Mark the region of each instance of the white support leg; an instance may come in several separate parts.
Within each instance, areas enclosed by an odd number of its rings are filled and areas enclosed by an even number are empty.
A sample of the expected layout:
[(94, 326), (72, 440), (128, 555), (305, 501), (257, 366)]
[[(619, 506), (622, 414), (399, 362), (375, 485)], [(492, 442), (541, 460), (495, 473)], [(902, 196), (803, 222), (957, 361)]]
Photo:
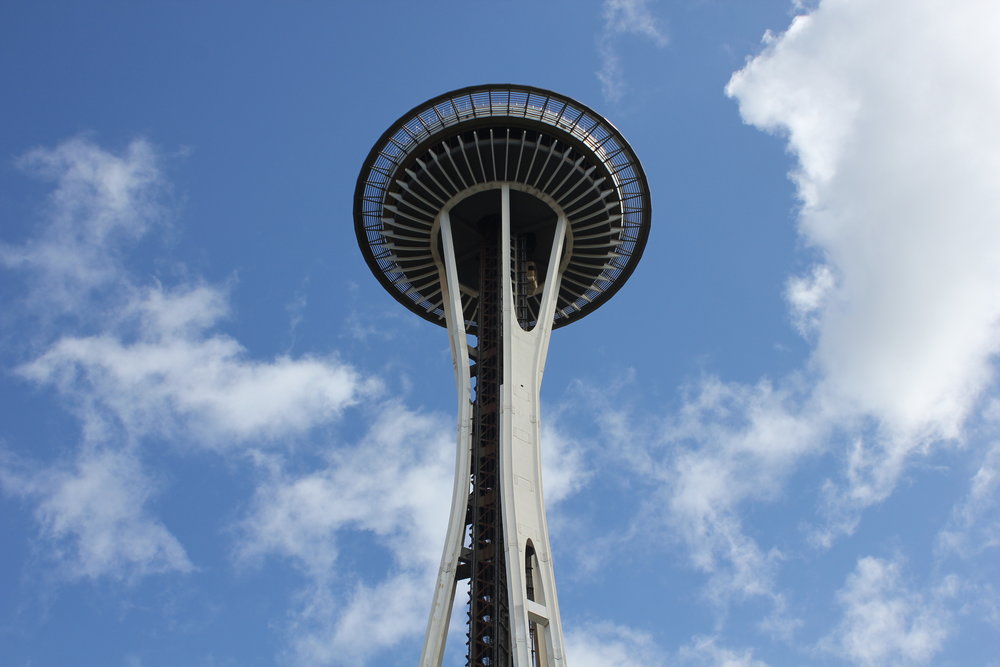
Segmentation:
[(443, 256), (438, 264), (443, 290), (445, 311), (455, 372), (458, 401), (457, 452), (451, 512), (420, 663), (420, 667), (441, 667), (456, 587), (456, 573), (465, 533), (465, 519), (469, 493), (472, 414), (469, 354), (449, 215), (448, 211), (442, 211), (439, 217)]
[[(501, 267), (503, 298), (503, 325), (504, 358), (500, 452), (503, 485), (501, 495), (512, 647), (515, 667), (565, 667), (564, 646), (543, 497), (540, 443), (540, 390), (561, 276), (559, 269), (566, 233), (567, 221), (564, 215), (559, 216), (552, 247), (536, 326), (530, 331), (523, 330), (516, 318), (511, 274), (510, 227), (510, 189), (505, 184), (502, 188), (501, 222), (502, 226)], [(529, 599), (526, 561), (529, 545), (535, 553), (531, 568), (533, 599)], [(538, 653), (532, 663), (532, 623), (537, 635)]]

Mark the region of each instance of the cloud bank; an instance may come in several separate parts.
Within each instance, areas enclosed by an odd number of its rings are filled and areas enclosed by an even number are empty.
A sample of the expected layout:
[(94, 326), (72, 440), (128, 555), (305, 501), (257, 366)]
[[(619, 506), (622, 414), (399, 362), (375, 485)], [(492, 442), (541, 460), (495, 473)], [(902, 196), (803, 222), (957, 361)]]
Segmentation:
[[(743, 520), (749, 507), (777, 501), (808, 459), (822, 457), (836, 465), (814, 497), (806, 548), (825, 548), (855, 531), (866, 509), (888, 499), (915, 461), (943, 447), (968, 446), (970, 422), (981, 421), (996, 397), (996, 362), (1000, 339), (1000, 179), (1000, 63), (991, 27), (1000, 23), (1000, 7), (966, 0), (945, 5), (931, 0), (824, 0), (794, 19), (786, 33), (766, 35), (763, 51), (732, 76), (726, 88), (746, 123), (783, 139), (796, 164), (791, 174), (799, 199), (797, 228), (807, 262), (785, 287), (791, 323), (813, 346), (806, 365), (788, 376), (739, 385), (707, 374), (687, 388), (681, 409), (665, 418), (635, 419), (598, 409), (597, 420), (656, 494), (625, 535), (650, 534), (653, 526), (683, 545), (693, 567), (707, 574), (706, 596), (725, 611), (732, 603), (758, 598), (772, 606), (760, 629), (785, 638), (801, 626), (778, 582), (782, 565), (790, 555), (749, 534)], [(941, 646), (947, 631), (904, 613), (897, 618), (898, 642), (880, 653), (853, 610), (865, 606), (853, 593), (861, 581), (886, 581), (886, 596), (895, 591), (894, 569), (864, 560), (842, 594), (848, 617), (834, 644), (851, 660), (927, 662)], [(995, 536), (984, 489), (994, 489), (995, 455), (986, 456), (965, 501), (955, 511), (941, 548), (969, 552), (969, 535)], [(619, 433), (625, 423), (639, 434)]]
[(817, 412), (833, 423), (867, 422), (873, 427), (855, 440), (845, 476), (831, 487), (830, 505), (849, 528), (853, 511), (884, 499), (894, 487), (909, 458), (939, 440), (962, 438), (964, 424), (994, 384), (996, 355), (1000, 348), (1000, 225), (1000, 129), (992, 120), (1000, 111), (1000, 63), (989, 26), (1000, 19), (1000, 8), (967, 1), (942, 6), (936, 2), (829, 0), (807, 15), (797, 17), (784, 35), (773, 37), (763, 52), (733, 76), (727, 88), (747, 123), (785, 137), (798, 165), (793, 175), (800, 199), (799, 233), (816, 260), (804, 277), (790, 280), (789, 298), (796, 321), (808, 323), (816, 342), (810, 365), (817, 378), (812, 394)]

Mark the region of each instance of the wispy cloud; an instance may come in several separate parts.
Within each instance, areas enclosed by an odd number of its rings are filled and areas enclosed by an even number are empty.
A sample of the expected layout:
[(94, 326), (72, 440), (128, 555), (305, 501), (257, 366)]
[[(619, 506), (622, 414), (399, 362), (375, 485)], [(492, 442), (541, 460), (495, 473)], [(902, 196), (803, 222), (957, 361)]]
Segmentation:
[(719, 645), (717, 637), (699, 636), (694, 638), (691, 643), (681, 648), (679, 652), (680, 664), (693, 666), (697, 665), (719, 667), (767, 667), (767, 663), (754, 658), (752, 649), (737, 650)]
[[(454, 449), (451, 424), (444, 417), (415, 413), (396, 403), (387, 403), (370, 412), (371, 428), (358, 443), (333, 450), (325, 467), (300, 475), (286, 473), (280, 460), (265, 460), (270, 479), (258, 487), (249, 515), (242, 521), (241, 557), (244, 561), (278, 557), (295, 562), (310, 581), (299, 597), (288, 628), (292, 659), (298, 664), (365, 665), (374, 655), (421, 632), (443, 542), (450, 499)], [(357, 534), (372, 535), (392, 564), (391, 570), (380, 574), (375, 584), (352, 584), (354, 577), (344, 577), (337, 566), (340, 543)]]
[(589, 469), (585, 460), (586, 453), (578, 442), (574, 441), (559, 425), (558, 421), (551, 415), (543, 422), (541, 435), (542, 449), (542, 462), (545, 502), (550, 508), (585, 487), (592, 477), (593, 471)]
[(429, 607), (428, 591), (433, 589), (434, 579), (427, 570), (392, 573), (372, 584), (358, 583), (347, 593), (337, 598), (327, 589), (303, 590), (299, 595), (301, 606), (293, 613), (288, 629), (289, 646), (284, 658), (292, 664), (307, 666), (317, 665), (358, 666), (377, 663), (378, 656), (421, 634), (425, 627), (425, 613)]
[(29, 284), (29, 303), (36, 311), (82, 314), (88, 309), (91, 291), (120, 281), (122, 270), (122, 251), (165, 218), (167, 210), (163, 199), (166, 192), (157, 154), (151, 145), (143, 140), (134, 140), (120, 153), (110, 152), (85, 139), (77, 138), (50, 148), (36, 148), (23, 156), (16, 162), (25, 172), (54, 184), (46, 206), (40, 213), (38, 233), (22, 245), (0, 244), (0, 266), (17, 270)]
[(567, 660), (576, 667), (659, 667), (667, 665), (678, 665), (686, 667), (767, 667), (767, 663), (754, 658), (752, 649), (737, 650), (720, 645), (718, 638), (698, 635), (674, 652), (658, 644), (650, 634), (626, 626), (601, 621), (586, 624), (570, 631), (566, 636)]
[[(216, 447), (234, 446), (249, 440), (264, 440), (301, 432), (317, 424), (335, 419), (344, 408), (356, 402), (361, 394), (374, 390), (378, 384), (364, 381), (354, 370), (332, 359), (283, 357), (262, 361), (252, 359), (242, 345), (229, 336), (211, 333), (191, 320), (201, 317), (214, 324), (204, 310), (187, 313), (187, 318), (166, 324), (155, 321), (164, 313), (146, 301), (130, 304), (153, 312), (141, 318), (139, 325), (156, 330), (133, 341), (113, 331), (85, 337), (64, 336), (37, 358), (19, 368), (20, 375), (36, 383), (56, 387), (92, 429), (111, 423), (124, 427), (131, 437), (159, 434), (182, 434), (195, 437), (195, 443)], [(178, 294), (152, 293), (159, 308), (173, 309), (176, 301), (191, 301), (192, 294), (186, 290)]]
[(373, 408), (368, 414), (371, 424), (368, 432), (355, 446), (342, 445), (331, 452), (326, 466), (303, 475), (289, 475), (273, 460), (265, 460), (270, 480), (258, 488), (250, 516), (246, 519), (243, 557), (283, 555), (295, 558), (312, 576), (320, 578), (329, 573), (337, 555), (334, 538), (340, 529), (369, 531), (381, 537), (400, 563), (420, 567), (438, 561), (451, 492), (453, 448), (451, 422), (439, 415), (433, 416), (412, 411), (391, 401)]
[(823, 640), (820, 646), (864, 667), (891, 664), (928, 664), (941, 648), (949, 633), (948, 611), (942, 606), (940, 598), (949, 596), (954, 582), (948, 582), (936, 593), (929, 596), (909, 590), (902, 580), (900, 562), (868, 557), (859, 560), (855, 571), (849, 575), (837, 598), (843, 609), (842, 621), (834, 632)]
[(605, 667), (611, 665), (618, 667), (658, 667), (666, 664), (663, 652), (655, 643), (650, 635), (626, 627), (605, 622), (597, 622), (571, 630), (566, 637), (567, 661), (577, 667)]
[(948, 524), (938, 537), (938, 547), (941, 552), (948, 555), (952, 554), (968, 557), (1000, 547), (1000, 496), (1000, 443), (994, 443), (986, 452), (978, 468), (972, 477), (969, 490), (965, 497), (954, 507)]
[(627, 36), (634, 35), (646, 38), (659, 47), (667, 45), (667, 39), (656, 18), (649, 9), (648, 0), (603, 0), (603, 24), (598, 40), (598, 51), (601, 61), (601, 67), (596, 74), (601, 83), (603, 95), (607, 101), (615, 103), (620, 102), (626, 89), (625, 74), (620, 55), (620, 41)]
[(36, 149), (20, 161), (31, 173), (56, 183), (35, 235), (21, 245), (0, 247), (0, 259), (28, 282), (32, 313), (42, 313), (49, 322), (59, 317), (59, 328), (35, 327), (41, 340), (48, 341), (40, 354), (18, 366), (17, 372), (37, 385), (55, 387), (84, 420), (91, 432), (118, 425), (133, 439), (158, 431), (181, 431), (199, 441), (215, 445), (299, 432), (332, 418), (378, 386), (336, 359), (313, 357), (254, 360), (237, 340), (214, 330), (228, 313), (228, 288), (194, 280), (165, 286), (150, 276), (133, 275), (121, 261), (131, 246), (168, 214), (158, 154), (148, 143), (137, 139), (120, 155), (82, 139), (74, 139), (51, 149)]
[[(298, 595), (288, 630), (291, 659), (298, 664), (360, 665), (370, 663), (379, 653), (421, 634), (443, 544), (454, 470), (454, 429), (450, 418), (413, 411), (394, 401), (371, 407), (366, 414), (372, 426), (356, 444), (340, 446), (331, 452), (325, 465), (305, 474), (290, 474), (277, 454), (260, 460), (269, 478), (257, 488), (250, 512), (241, 523), (240, 559), (251, 564), (267, 558), (285, 558), (296, 564), (310, 582)], [(392, 565), (370, 583), (358, 584), (338, 568), (341, 544), (360, 534), (372, 537)], [(554, 447), (545, 472), (571, 471), (578, 463), (572, 447), (555, 429), (546, 429)], [(545, 489), (557, 502), (582, 486), (561, 474), (551, 474)]]
[(764, 382), (752, 387), (725, 383), (709, 376), (694, 387), (677, 416), (663, 426), (662, 444), (670, 454), (661, 466), (662, 490), (668, 510), (666, 521), (689, 548), (693, 564), (710, 576), (708, 594), (719, 604), (760, 596), (773, 599), (779, 611), (783, 603), (774, 589), (774, 573), (783, 556), (779, 550), (762, 548), (744, 533), (739, 510), (748, 501), (774, 500), (798, 460), (818, 446), (818, 437), (813, 420), (803, 413), (797, 398)]
[(0, 489), (6, 494), (36, 503), (35, 516), (48, 549), (42, 552), (44, 560), (54, 562), (60, 576), (69, 579), (97, 579), (102, 577), (130, 581), (152, 574), (168, 572), (189, 572), (194, 568), (183, 547), (161, 522), (149, 513), (147, 506), (156, 488), (135, 457), (125, 451), (88, 448), (78, 453), (73, 461), (43, 468), (16, 461), (9, 455), (0, 459)]
[(836, 280), (830, 267), (825, 264), (818, 264), (813, 266), (811, 273), (805, 276), (795, 276), (790, 279), (786, 287), (786, 299), (790, 307), (794, 324), (801, 335), (809, 337), (819, 329), (821, 315), (836, 287)]
[(273, 443), (336, 420), (344, 409), (377, 392), (379, 385), (333, 357), (256, 359), (235, 339), (216, 330), (229, 311), (228, 288), (190, 279), (165, 286), (153, 277), (132, 273), (126, 258), (133, 245), (170, 214), (159, 156), (149, 143), (137, 139), (118, 154), (85, 139), (73, 139), (51, 149), (34, 149), (18, 162), (28, 173), (53, 183), (52, 193), (39, 215), (35, 234), (19, 245), (0, 245), (0, 263), (24, 283), (27, 299), (18, 306), (19, 316), (36, 341), (24, 350), (6, 352), (4, 361), (18, 376), (44, 390), (54, 390), (62, 405), (80, 418), (83, 434), (69, 462), (7, 461), (2, 468), (4, 491), (35, 503), (40, 541), (70, 577), (137, 577), (161, 571), (190, 571), (192, 567), (183, 547), (147, 509), (154, 487), (142, 468), (143, 441), (152, 436), (176, 437), (183, 443), (218, 449)]
[(746, 504), (776, 501), (801, 458), (819, 450), (823, 433), (818, 430), (803, 396), (790, 389), (779, 389), (766, 380), (754, 385), (738, 385), (708, 375), (688, 387), (679, 411), (661, 416), (631, 414), (617, 398), (609, 408), (606, 391), (596, 392), (583, 409), (601, 428), (602, 451), (614, 452), (606, 457), (609, 469), (625, 464), (629, 470), (629, 484), (642, 483), (641, 501), (625, 532), (608, 540), (612, 546), (623, 541), (665, 541), (671, 546), (682, 545), (692, 567), (706, 575), (705, 597), (724, 615), (731, 605), (755, 599), (770, 603), (771, 614), (761, 622), (772, 631), (784, 634), (798, 622), (786, 616), (786, 601), (776, 585), (776, 572), (786, 557), (779, 548), (763, 546), (746, 532), (741, 513)]

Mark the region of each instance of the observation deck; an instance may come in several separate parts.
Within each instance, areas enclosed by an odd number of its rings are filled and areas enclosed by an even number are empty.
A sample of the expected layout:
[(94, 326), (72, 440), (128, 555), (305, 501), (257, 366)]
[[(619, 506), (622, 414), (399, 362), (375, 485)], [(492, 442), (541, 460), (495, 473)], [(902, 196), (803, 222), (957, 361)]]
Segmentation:
[[(396, 121), (377, 141), (363, 164), (355, 190), (354, 213), (356, 234), (367, 264), (387, 291), (410, 310), (433, 323), (446, 326), (439, 270), (438, 214), (450, 209), (466, 330), (475, 332), (479, 319), (478, 251), (484, 227), (499, 209), (499, 186), (509, 184), (512, 233), (527, 239), (526, 250), (534, 284), (543, 285), (558, 215), (565, 215), (569, 224), (560, 266), (564, 268), (552, 325), (559, 328), (588, 314), (610, 298), (630, 276), (640, 258), (648, 236), (651, 212), (648, 186), (637, 156), (616, 128), (591, 109), (567, 97), (531, 86), (503, 84), (474, 86), (447, 93), (419, 105)], [(539, 311), (540, 289), (526, 295), (527, 324), (533, 325)]]

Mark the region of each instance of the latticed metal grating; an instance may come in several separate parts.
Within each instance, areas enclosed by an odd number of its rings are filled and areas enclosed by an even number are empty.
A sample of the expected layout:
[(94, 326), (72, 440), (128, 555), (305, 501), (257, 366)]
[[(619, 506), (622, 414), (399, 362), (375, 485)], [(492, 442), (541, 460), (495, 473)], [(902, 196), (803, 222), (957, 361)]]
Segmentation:
[[(377, 141), (360, 172), (355, 199), (355, 225), (360, 245), (373, 272), (395, 298), (426, 319), (444, 325), (441, 288), (432, 252), (434, 220), (443, 207), (461, 193), (503, 182), (556, 203), (567, 215), (572, 238), (553, 325), (560, 326), (586, 315), (609, 298), (630, 275), (645, 245), (650, 223), (650, 199), (646, 180), (635, 154), (618, 131), (598, 114), (570, 98), (532, 87), (512, 85), (482, 85), (451, 92), (428, 101), (405, 114)], [(462, 296), (468, 326), (476, 325), (478, 298), (473, 289)], [(537, 313), (537, 299), (527, 307)]]

